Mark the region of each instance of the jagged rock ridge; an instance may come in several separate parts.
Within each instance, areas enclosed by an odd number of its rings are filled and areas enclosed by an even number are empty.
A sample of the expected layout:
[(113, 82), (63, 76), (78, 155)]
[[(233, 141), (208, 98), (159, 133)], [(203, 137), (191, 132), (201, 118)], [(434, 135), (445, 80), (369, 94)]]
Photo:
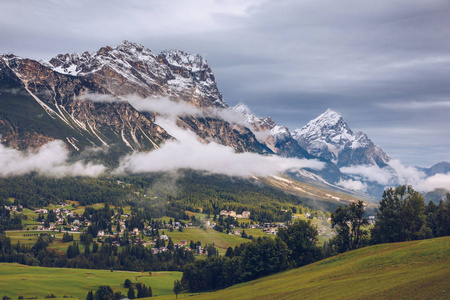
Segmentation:
[(144, 97), (153, 96), (164, 96), (177, 101), (182, 100), (198, 107), (208, 107), (212, 106), (227, 107), (226, 103), (224, 102), (215, 82), (215, 78), (205, 59), (198, 55), (191, 55), (179, 50), (164, 51), (156, 55), (140, 44), (125, 41), (114, 48), (107, 46), (93, 53), (89, 52), (59, 55), (51, 59), (49, 63), (53, 70), (59, 73), (82, 77), (86, 77), (102, 86), (112, 94), (120, 96), (121, 95), (137, 94)]
[[(109, 148), (121, 148), (120, 152), (147, 150), (155, 148), (164, 141), (171, 138), (164, 129), (154, 123), (156, 114), (151, 112), (138, 112), (127, 102), (123, 101), (123, 96), (132, 94), (149, 98), (166, 97), (173, 101), (182, 101), (199, 108), (226, 108), (227, 104), (223, 100), (215, 82), (215, 78), (205, 59), (198, 55), (191, 55), (179, 50), (164, 51), (156, 55), (141, 45), (125, 41), (114, 48), (107, 46), (91, 53), (58, 55), (48, 62), (24, 59), (11, 55), (0, 56), (0, 88), (3, 92), (0, 96), (0, 102), (17, 105), (18, 97), (10, 93), (6, 93), (8, 89), (20, 89), (29, 106), (33, 107), (28, 116), (22, 115), (20, 120), (15, 119), (15, 108), (0, 113), (0, 131), (4, 144), (17, 148), (37, 147), (52, 139), (62, 139), (76, 152), (90, 146)], [(195, 132), (205, 142), (214, 141), (234, 148), (238, 151), (254, 151), (262, 153), (272, 152), (266, 147), (258, 142), (251, 131), (243, 126), (231, 124), (221, 119), (195, 116), (185, 116), (178, 119), (178, 124)], [(86, 101), (85, 94), (107, 95), (111, 101), (101, 103)], [(24, 129), (19, 128), (21, 124), (33, 122), (32, 128)], [(52, 124), (52, 130), (43, 130), (40, 123)], [(42, 115), (48, 115), (45, 122), (34, 122)]]
[(250, 112), (250, 108), (241, 103), (232, 108), (233, 110), (239, 112), (243, 117), (243, 122), (247, 124), (254, 132), (257, 139), (275, 153), (282, 156), (288, 157), (309, 158), (313, 157), (305, 150), (293, 139), (289, 130), (287, 127), (278, 125), (269, 117), (258, 117)]

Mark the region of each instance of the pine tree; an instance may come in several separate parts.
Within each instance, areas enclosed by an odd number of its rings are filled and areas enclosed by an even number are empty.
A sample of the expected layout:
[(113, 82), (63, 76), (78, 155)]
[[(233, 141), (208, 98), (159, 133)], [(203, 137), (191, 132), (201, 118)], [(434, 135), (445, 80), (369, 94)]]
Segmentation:
[(176, 299), (178, 295), (183, 289), (183, 287), (181, 281), (177, 280), (175, 282), (174, 280), (174, 285), (173, 290), (176, 295)]
[(145, 284), (143, 287), (141, 283), (139, 283), (136, 285), (137, 291), (137, 298), (141, 298), (145, 297)]
[(124, 282), (124, 286), (125, 288), (129, 288), (132, 284), (131, 280), (130, 279), (126, 279)]
[(128, 290), (127, 297), (130, 299), (134, 299), (135, 297), (135, 292), (132, 286), (130, 286)]
[(86, 300), (94, 300), (94, 295), (92, 290), (90, 290), (87, 295)]

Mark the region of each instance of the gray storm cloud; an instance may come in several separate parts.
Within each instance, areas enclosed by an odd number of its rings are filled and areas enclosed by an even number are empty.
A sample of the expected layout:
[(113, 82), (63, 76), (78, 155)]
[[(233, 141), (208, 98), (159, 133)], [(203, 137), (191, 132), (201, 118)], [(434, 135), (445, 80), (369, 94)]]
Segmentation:
[(94, 177), (99, 175), (107, 169), (102, 165), (89, 163), (85, 164), (81, 162), (76, 162), (72, 163), (68, 162), (69, 152), (62, 141), (56, 140), (48, 143), (39, 148), (36, 152), (28, 151), (24, 152), (6, 147), (0, 143), (0, 176), (3, 177), (27, 174), (31, 172), (36, 172), (41, 175), (53, 177), (76, 176), (89, 176)]

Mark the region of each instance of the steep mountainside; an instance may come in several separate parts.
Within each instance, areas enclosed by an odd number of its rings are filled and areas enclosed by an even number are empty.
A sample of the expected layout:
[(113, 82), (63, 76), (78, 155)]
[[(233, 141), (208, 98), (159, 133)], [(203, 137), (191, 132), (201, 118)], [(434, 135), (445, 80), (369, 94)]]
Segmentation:
[[(155, 55), (141, 45), (125, 41), (114, 48), (106, 46), (93, 53), (59, 55), (47, 62), (24, 59), (10, 55), (0, 56), (0, 101), (10, 109), (2, 109), (0, 116), (0, 132), (2, 136), (2, 142), (8, 146), (22, 149), (39, 146), (52, 139), (63, 139), (73, 151), (80, 151), (90, 146), (101, 147), (122, 153), (129, 151), (147, 150), (155, 148), (163, 141), (171, 138), (164, 129), (154, 123), (156, 114), (152, 112), (138, 112), (123, 97), (132, 94), (149, 98), (144, 101), (152, 101), (156, 97), (164, 97), (177, 102), (182, 101), (199, 108), (223, 108), (227, 106), (217, 88), (214, 76), (206, 62), (201, 56), (187, 54), (178, 50), (165, 51)], [(233, 147), (238, 151), (272, 152), (258, 142), (252, 132), (243, 126), (233, 126), (220, 118), (206, 118), (195, 116), (187, 116), (177, 122), (185, 128), (189, 128), (205, 141), (213, 141)], [(18, 90), (26, 100), (27, 105), (34, 108), (29, 114), (20, 113), (19, 108), (25, 103), (15, 94)], [(86, 100), (100, 96), (98, 103)], [(54, 124), (51, 131), (45, 128), (49, 123)], [(22, 124), (35, 124), (32, 126), (22, 126)]]
[(329, 108), (327, 111), (311, 121), (305, 126), (294, 131), (292, 135), (295, 140), (312, 155), (324, 158), (333, 162), (339, 167), (345, 166), (369, 164), (382, 167), (386, 165), (390, 158), (382, 149), (375, 145), (364, 133), (360, 132), (354, 133), (340, 115)]
[(140, 44), (125, 41), (114, 48), (107, 46), (93, 53), (89, 52), (59, 55), (50, 60), (50, 67), (56, 72), (85, 78), (101, 86), (110, 93), (117, 96), (135, 94), (143, 97), (156, 96), (164, 96), (177, 101), (182, 100), (198, 107), (208, 107), (213, 106), (226, 107), (221, 94), (217, 88), (214, 76), (205, 59), (198, 55), (191, 55), (179, 50), (164, 51), (156, 55)]
[(239, 112), (243, 117), (245, 123), (249, 124), (249, 126), (254, 132), (258, 140), (266, 145), (271, 150), (275, 153), (285, 157), (312, 158), (314, 157), (310, 154), (299, 145), (298, 142), (293, 139), (287, 127), (278, 125), (269, 117), (258, 117), (252, 114), (247, 106), (243, 104), (239, 104), (233, 108), (233, 110)]
[[(23, 123), (33, 122), (34, 118), (40, 118), (42, 111), (59, 123), (64, 123), (70, 132), (63, 139), (74, 149), (78, 151), (88, 146), (109, 147), (118, 143), (122, 148), (139, 149), (151, 149), (170, 137), (165, 131), (153, 122), (154, 114), (143, 115), (138, 112), (127, 102), (119, 101), (111, 103), (96, 103), (76, 98), (85, 91), (90, 91), (100, 94), (108, 93), (103, 87), (84, 77), (75, 77), (61, 74), (36, 61), (12, 56), (2, 56), (0, 60), (0, 84), (2, 92), (2, 102), (8, 102), (13, 113), (18, 111), (19, 107), (14, 105), (21, 100), (13, 96), (16, 90), (20, 91), (21, 95), (26, 95), (27, 99), (33, 98), (41, 107), (41, 111), (36, 110), (36, 114), (26, 116), (19, 122), (6, 112), (2, 111), (4, 122), (9, 124), (10, 130), (1, 133), (6, 141), (15, 140), (25, 147), (34, 145), (27, 137), (41, 134), (45, 136), (42, 140), (57, 138), (61, 138), (62, 132), (53, 132), (25, 131), (21, 127)], [(22, 132), (21, 136), (16, 134), (16, 138), (11, 138), (16, 132)], [(15, 146), (10, 141), (7, 146)]]

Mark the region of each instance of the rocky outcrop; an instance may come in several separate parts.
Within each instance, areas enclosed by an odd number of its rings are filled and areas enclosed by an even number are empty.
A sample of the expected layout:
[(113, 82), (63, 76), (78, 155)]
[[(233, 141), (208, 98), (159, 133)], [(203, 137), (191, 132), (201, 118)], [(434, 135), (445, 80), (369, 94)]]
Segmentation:
[(199, 136), (200, 140), (206, 143), (213, 141), (220, 144), (232, 147), (238, 152), (254, 152), (263, 154), (264, 153), (273, 153), (272, 151), (258, 141), (253, 133), (247, 128), (238, 124), (231, 124), (221, 119), (206, 117), (184, 116), (177, 119), (177, 125), (182, 128), (188, 129), (194, 132)]

